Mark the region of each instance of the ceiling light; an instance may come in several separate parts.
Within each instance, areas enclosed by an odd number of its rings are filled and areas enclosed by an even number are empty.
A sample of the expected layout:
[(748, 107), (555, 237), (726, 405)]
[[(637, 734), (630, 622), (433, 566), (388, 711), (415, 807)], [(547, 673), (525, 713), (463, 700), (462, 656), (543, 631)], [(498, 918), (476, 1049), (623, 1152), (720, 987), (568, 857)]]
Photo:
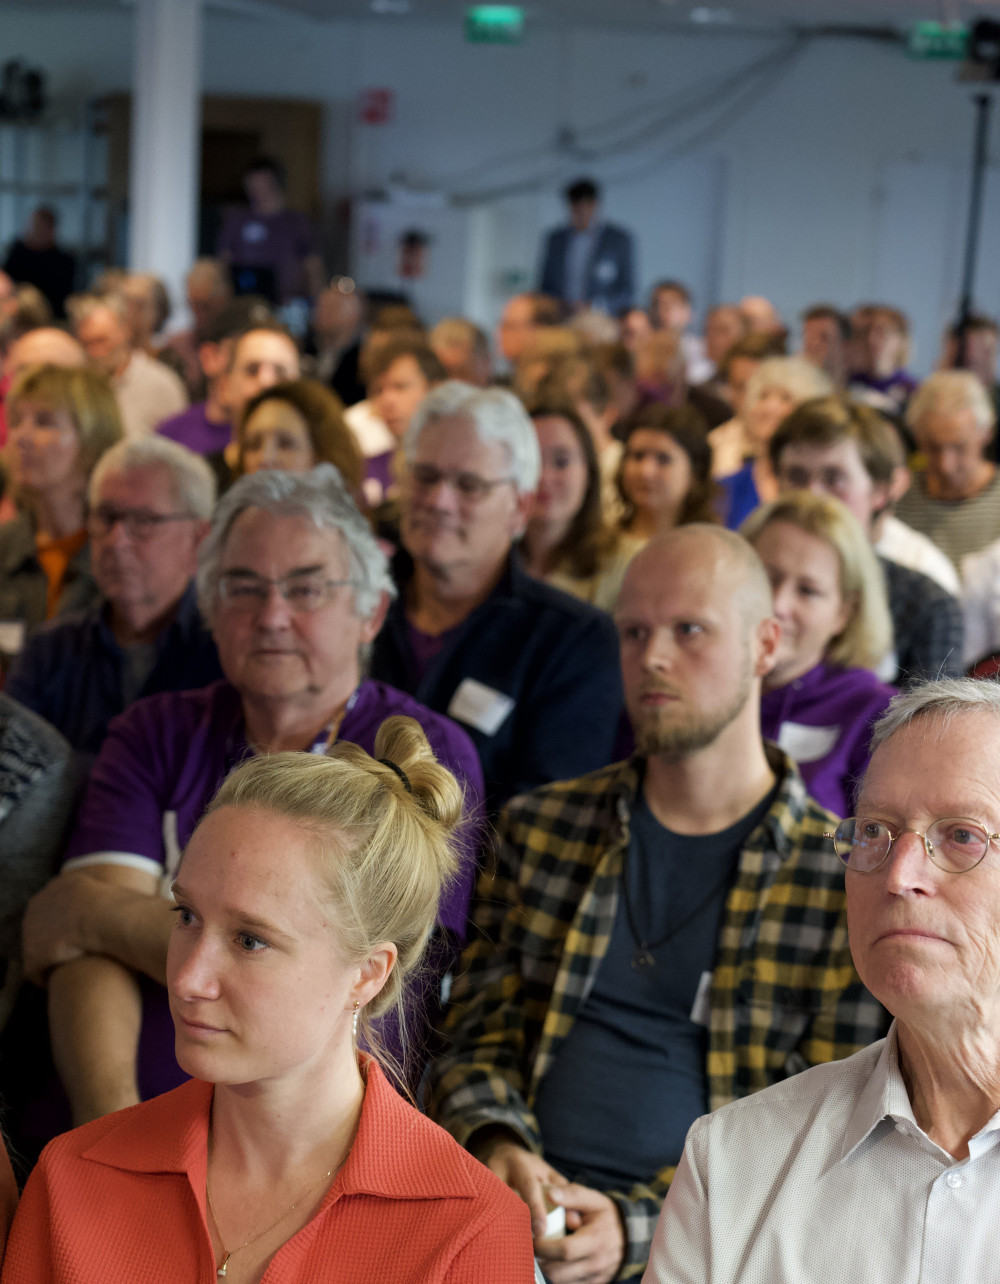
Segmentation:
[(378, 14), (399, 15), (408, 14), (411, 10), (410, 0), (371, 0), (371, 12)]
[(690, 17), (692, 22), (702, 25), (731, 23), (734, 18), (733, 14), (730, 10), (719, 8), (711, 8), (704, 6), (700, 6), (691, 10)]

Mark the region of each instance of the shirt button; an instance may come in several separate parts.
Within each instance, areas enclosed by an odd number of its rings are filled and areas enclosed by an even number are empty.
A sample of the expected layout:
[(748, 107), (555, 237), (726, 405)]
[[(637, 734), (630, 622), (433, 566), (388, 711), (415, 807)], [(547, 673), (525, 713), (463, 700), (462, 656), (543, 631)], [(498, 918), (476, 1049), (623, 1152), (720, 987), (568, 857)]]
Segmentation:
[(948, 1186), (953, 1189), (959, 1189), (963, 1184), (963, 1178), (958, 1172), (949, 1172), (945, 1179)]
[(896, 1131), (905, 1136), (909, 1136), (910, 1134), (909, 1128), (903, 1123), (897, 1122), (895, 1126)]

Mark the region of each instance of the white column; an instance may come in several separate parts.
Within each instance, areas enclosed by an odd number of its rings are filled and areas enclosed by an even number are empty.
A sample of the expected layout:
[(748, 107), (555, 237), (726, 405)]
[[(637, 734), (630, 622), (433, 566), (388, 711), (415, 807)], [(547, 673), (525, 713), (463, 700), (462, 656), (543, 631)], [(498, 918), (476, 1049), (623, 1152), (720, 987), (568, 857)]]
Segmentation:
[(129, 265), (132, 270), (153, 272), (164, 278), (176, 307), (183, 307), (185, 275), (196, 255), (200, 148), (202, 36), (202, 0), (135, 0), (135, 17), (130, 164), (130, 214)]

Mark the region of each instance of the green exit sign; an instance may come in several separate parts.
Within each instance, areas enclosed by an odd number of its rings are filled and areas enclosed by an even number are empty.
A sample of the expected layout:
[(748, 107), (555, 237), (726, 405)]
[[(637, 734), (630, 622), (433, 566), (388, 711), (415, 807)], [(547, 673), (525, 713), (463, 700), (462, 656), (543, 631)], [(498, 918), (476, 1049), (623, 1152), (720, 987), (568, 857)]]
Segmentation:
[(969, 29), (966, 24), (957, 22), (945, 23), (934, 21), (923, 21), (915, 24), (908, 33), (907, 51), (911, 57), (921, 59), (963, 60), (967, 55), (969, 40)]
[(465, 23), (465, 36), (469, 42), (486, 43), (513, 44), (521, 41), (524, 33), (524, 12), (520, 7), (511, 5), (482, 5), (470, 7), (466, 10)]

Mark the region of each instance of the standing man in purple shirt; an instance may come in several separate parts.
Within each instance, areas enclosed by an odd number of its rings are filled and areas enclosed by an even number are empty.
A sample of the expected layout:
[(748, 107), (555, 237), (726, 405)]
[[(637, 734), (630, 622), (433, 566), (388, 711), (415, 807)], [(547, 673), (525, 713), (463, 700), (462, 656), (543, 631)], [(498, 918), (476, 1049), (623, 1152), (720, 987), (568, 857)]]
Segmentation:
[[(54, 968), (49, 979), (49, 1007), (54, 1056), (78, 1124), (175, 1086), (183, 1077), (173, 1057), (173, 1034), (163, 986), (171, 913), (168, 889), (183, 849), (205, 807), (229, 772), (250, 754), (294, 750), (321, 753), (338, 738), (372, 751), (377, 728), (391, 714), (406, 714), (420, 721), (438, 758), (466, 787), (472, 817), (483, 795), (482, 775), (472, 742), (456, 725), (393, 688), (363, 678), (362, 663), (394, 593), (384, 556), (333, 467), (323, 465), (304, 475), (265, 471), (241, 479), (221, 502), (197, 574), (200, 603), (215, 636), (226, 681), (196, 691), (164, 694), (139, 702), (113, 723), (90, 778), (63, 872), (33, 901), (25, 922), (27, 967), (37, 977)], [(461, 874), (440, 906), (435, 968), (440, 981), (464, 941), (465, 924), (475, 869), (476, 835), (469, 833)], [(418, 1036), (437, 996), (426, 987), (409, 1034)], [(391, 1047), (397, 1032), (382, 1031)]]
[[(285, 175), (281, 164), (272, 158), (259, 157), (247, 168), (243, 181), (250, 208), (231, 211), (224, 223), (218, 244), (218, 256), (231, 266), (238, 293), (267, 293), (275, 303), (283, 304), (300, 297), (314, 298), (323, 287), (323, 265), (314, 228), (303, 212), (287, 209), (285, 201)], [(241, 278), (244, 273), (255, 277), (252, 287), (247, 291)]]

